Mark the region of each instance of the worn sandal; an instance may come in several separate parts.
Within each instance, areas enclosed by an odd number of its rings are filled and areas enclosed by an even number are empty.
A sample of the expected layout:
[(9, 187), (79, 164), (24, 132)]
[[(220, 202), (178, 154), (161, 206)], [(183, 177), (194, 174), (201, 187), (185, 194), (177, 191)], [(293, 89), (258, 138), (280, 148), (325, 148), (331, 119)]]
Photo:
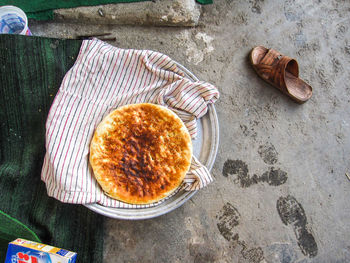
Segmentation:
[(255, 70), (260, 77), (289, 96), (294, 100), (299, 103), (303, 103), (307, 101), (312, 95), (312, 87), (306, 83), (298, 77), (299, 73), (299, 69), (297, 61), (287, 56), (281, 54), (275, 50), (266, 48), (262, 46), (258, 46), (253, 48), (250, 55), (251, 62)]

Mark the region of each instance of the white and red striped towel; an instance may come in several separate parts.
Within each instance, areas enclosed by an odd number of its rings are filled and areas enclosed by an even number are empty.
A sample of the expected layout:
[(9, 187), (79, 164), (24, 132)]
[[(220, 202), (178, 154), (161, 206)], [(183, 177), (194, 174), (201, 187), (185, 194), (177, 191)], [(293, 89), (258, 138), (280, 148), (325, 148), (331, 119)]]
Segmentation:
[[(207, 105), (216, 101), (219, 95), (218, 90), (211, 84), (204, 82), (194, 82), (187, 78), (182, 70), (178, 68), (176, 63), (166, 55), (148, 50), (121, 49), (96, 39), (83, 41), (75, 65), (66, 73), (49, 113), (46, 124), (46, 153), (42, 169), (41, 178), (46, 184), (48, 195), (53, 197), (63, 202), (79, 204), (98, 203), (106, 206), (126, 208), (141, 208), (157, 205), (158, 203), (147, 205), (130, 205), (110, 198), (104, 194), (94, 177), (89, 162), (89, 147), (95, 128), (106, 115), (119, 106), (135, 103), (148, 102), (163, 105), (173, 110), (184, 122), (194, 140), (196, 136), (196, 119), (204, 115), (207, 111)], [(200, 189), (214, 180), (206, 168), (194, 158), (191, 167), (182, 186), (186, 190)]]

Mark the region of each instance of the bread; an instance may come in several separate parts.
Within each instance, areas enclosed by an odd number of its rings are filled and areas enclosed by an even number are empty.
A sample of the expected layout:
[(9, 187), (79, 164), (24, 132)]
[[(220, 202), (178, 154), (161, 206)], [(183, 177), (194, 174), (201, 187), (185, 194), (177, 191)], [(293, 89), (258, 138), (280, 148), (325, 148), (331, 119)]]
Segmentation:
[(179, 117), (170, 110), (162, 106), (148, 103), (125, 105), (115, 110), (105, 117), (97, 127), (90, 146), (90, 162), (96, 179), (106, 194), (111, 197), (130, 204), (148, 204), (158, 201), (174, 192), (181, 184), (190, 166), (192, 155), (192, 142), (187, 129)]

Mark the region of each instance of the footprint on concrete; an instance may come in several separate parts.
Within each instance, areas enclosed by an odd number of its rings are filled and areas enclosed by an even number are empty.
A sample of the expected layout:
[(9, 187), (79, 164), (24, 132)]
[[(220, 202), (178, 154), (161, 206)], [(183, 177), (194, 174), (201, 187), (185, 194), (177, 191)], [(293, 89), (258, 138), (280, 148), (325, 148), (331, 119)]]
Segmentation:
[(245, 243), (246, 242), (242, 241), (243, 245), (243, 249), (241, 250), (241, 254), (245, 260), (246, 259), (248, 262), (255, 263), (260, 263), (264, 260), (264, 256), (263, 251), (260, 247), (249, 249), (247, 249), (246, 245), (245, 247)]
[[(235, 250), (238, 246), (242, 244), (242, 240), (240, 242), (239, 235), (236, 228), (240, 223), (241, 216), (237, 209), (230, 203), (226, 203), (218, 213), (216, 217), (218, 221), (217, 226), (220, 233), (226, 240), (230, 242), (230, 247)], [(242, 248), (243, 250), (243, 245)]]
[(242, 187), (247, 187), (251, 185), (251, 182), (250, 177), (248, 174), (248, 167), (246, 163), (241, 160), (233, 160), (229, 159), (225, 161), (223, 168), (223, 174), (226, 178), (230, 175), (237, 175), (238, 179), (241, 184)]
[(304, 10), (305, 10), (300, 4), (294, 3), (297, 1), (291, 0), (288, 0), (284, 1), (284, 14), (287, 20), (290, 21), (301, 21), (305, 14), (304, 15)]
[(244, 135), (248, 137), (249, 136), (255, 140), (257, 136), (257, 132), (255, 131), (253, 127), (248, 128), (246, 125), (242, 124), (241, 126), (240, 124), (240, 127)]
[(267, 183), (272, 186), (278, 186), (283, 184), (287, 181), (288, 177), (286, 172), (278, 168), (271, 167), (268, 171), (264, 172), (261, 176), (256, 175), (250, 176), (247, 164), (241, 160), (233, 160), (229, 159), (225, 161), (223, 168), (223, 174), (226, 178), (230, 175), (238, 175), (236, 180), (241, 186), (245, 188), (257, 183), (262, 182)]
[(234, 235), (234, 228), (239, 225), (240, 217), (240, 215), (238, 211), (232, 204), (228, 203), (226, 203), (217, 215), (216, 217), (218, 220), (217, 226), (221, 234), (225, 239), (229, 241), (233, 239)]
[(278, 168), (278, 169), (273, 168), (275, 167), (271, 167), (270, 170), (265, 172), (262, 176), (258, 178), (258, 181), (263, 182), (265, 182), (272, 186), (278, 186), (283, 184), (287, 181), (288, 177), (286, 172)]
[(277, 210), (283, 223), (286, 225), (291, 225), (297, 238), (297, 242), (303, 254), (311, 258), (316, 256), (318, 252), (317, 244), (314, 237), (308, 227), (306, 215), (304, 210), (300, 203), (292, 196), (288, 195), (287, 197), (280, 197), (277, 201)]
[(230, 203), (226, 203), (223, 207), (219, 212), (216, 217), (218, 221), (217, 226), (221, 234), (225, 239), (229, 241), (232, 249), (239, 249), (242, 257), (252, 263), (257, 263), (261, 262), (264, 258), (264, 254), (262, 248), (256, 247), (250, 248), (244, 240), (240, 240), (236, 227), (240, 224), (241, 216), (237, 209)]
[(277, 158), (278, 154), (275, 148), (271, 143), (266, 143), (268, 144), (261, 145), (259, 146), (258, 151), (258, 152), (260, 156), (266, 164), (270, 164), (271, 165), (276, 163), (278, 159)]

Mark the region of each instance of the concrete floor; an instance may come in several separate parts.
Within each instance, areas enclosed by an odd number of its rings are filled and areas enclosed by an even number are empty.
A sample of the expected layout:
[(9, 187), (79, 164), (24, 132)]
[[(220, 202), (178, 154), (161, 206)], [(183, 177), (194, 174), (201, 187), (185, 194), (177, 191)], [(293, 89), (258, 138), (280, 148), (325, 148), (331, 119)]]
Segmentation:
[[(151, 49), (165, 53), (187, 67), (201, 79), (215, 84), (221, 92), (221, 97), (216, 106), (220, 122), (220, 143), (218, 155), (212, 172), (217, 180), (198, 194), (183, 206), (168, 214), (151, 220), (135, 221), (107, 220), (105, 242), (105, 262), (304, 262), (350, 262), (350, 179), (345, 175), (350, 173), (350, 72), (350, 1), (319, 1), (295, 0), (273, 1), (254, 0), (246, 1), (214, 0), (214, 4), (203, 7), (199, 27), (188, 28), (80, 25), (57, 23), (31, 23), (32, 34), (54, 37), (74, 37), (75, 33), (82, 34), (101, 32), (112, 32), (118, 39), (111, 44), (126, 48)], [(265, 45), (297, 59), (300, 67), (300, 76), (313, 86), (313, 98), (303, 105), (299, 105), (260, 79), (249, 64), (248, 53), (255, 45)]]

